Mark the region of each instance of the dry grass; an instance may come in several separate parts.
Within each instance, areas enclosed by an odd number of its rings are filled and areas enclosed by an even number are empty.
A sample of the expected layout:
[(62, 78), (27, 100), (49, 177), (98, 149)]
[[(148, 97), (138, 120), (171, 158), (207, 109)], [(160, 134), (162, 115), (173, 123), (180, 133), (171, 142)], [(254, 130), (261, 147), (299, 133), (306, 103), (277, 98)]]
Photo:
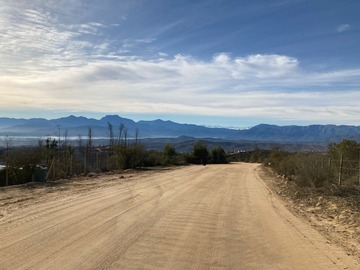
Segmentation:
[(268, 168), (263, 166), (260, 173), (265, 180), (295, 214), (300, 215), (309, 221), (313, 227), (325, 236), (329, 242), (333, 242), (339, 244), (346, 250), (347, 254), (355, 256), (360, 260), (360, 191), (354, 188), (341, 188), (334, 186), (326, 188), (311, 188), (300, 187), (292, 181), (287, 180), (282, 177), (278, 176)]

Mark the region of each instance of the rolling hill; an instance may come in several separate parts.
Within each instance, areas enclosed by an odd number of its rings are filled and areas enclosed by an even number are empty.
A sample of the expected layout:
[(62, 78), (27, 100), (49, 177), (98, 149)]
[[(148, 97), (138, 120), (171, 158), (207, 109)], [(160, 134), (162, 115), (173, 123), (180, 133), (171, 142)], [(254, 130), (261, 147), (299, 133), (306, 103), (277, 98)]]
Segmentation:
[(6, 118), (0, 118), (0, 136), (37, 136), (41, 137), (48, 136), (58, 136), (60, 131), (61, 137), (67, 131), (68, 136), (87, 136), (90, 127), (94, 137), (103, 137), (105, 138), (109, 136), (109, 124), (113, 125), (114, 136), (118, 136), (120, 124), (127, 129), (129, 139), (134, 137), (137, 129), (141, 138), (174, 138), (182, 136), (186, 136), (194, 138), (215, 138), (225, 140), (241, 140), (263, 142), (307, 142), (318, 143), (335, 142), (344, 139), (360, 140), (360, 126), (315, 125), (305, 126), (281, 126), (261, 124), (245, 130), (238, 130), (223, 128), (212, 128), (190, 124), (181, 124), (170, 121), (164, 121), (159, 119), (151, 121), (135, 121), (115, 115), (107, 115), (100, 119), (72, 116), (49, 120), (41, 118), (24, 119)]

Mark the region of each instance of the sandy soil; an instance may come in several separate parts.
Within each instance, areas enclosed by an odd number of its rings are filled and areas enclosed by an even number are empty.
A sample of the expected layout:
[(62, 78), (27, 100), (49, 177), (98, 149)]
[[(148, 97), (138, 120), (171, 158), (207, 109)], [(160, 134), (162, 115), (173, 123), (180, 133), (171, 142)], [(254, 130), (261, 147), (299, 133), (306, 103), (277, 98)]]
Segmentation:
[(0, 190), (0, 269), (271, 269), (359, 269), (360, 266), (354, 257), (348, 255), (340, 248), (313, 229), (307, 221), (292, 214), (284, 205), (276, 193), (267, 187), (260, 173), (259, 165), (239, 163), (228, 165), (193, 166), (158, 172), (147, 172), (100, 176), (69, 181), (62, 181), (44, 186), (38, 185), (4, 188)]
[(311, 188), (299, 187), (293, 182), (276, 175), (268, 168), (264, 167), (259, 172), (261, 177), (281, 199), (290, 210), (296, 215), (301, 216), (307, 220), (311, 226), (317, 230), (331, 242), (343, 247), (348, 255), (356, 257), (360, 263), (360, 259), (360, 191), (357, 189), (346, 187), (338, 187), (334, 185), (330, 187), (317, 189)]

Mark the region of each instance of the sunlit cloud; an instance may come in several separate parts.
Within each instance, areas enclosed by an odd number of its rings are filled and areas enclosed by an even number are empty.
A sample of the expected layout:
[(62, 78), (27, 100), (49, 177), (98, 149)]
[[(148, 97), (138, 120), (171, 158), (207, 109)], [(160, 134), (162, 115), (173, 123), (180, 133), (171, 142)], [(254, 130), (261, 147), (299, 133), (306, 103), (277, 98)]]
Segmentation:
[[(158, 40), (153, 37), (130, 37), (113, 41), (105, 32), (112, 27), (121, 29), (122, 25), (91, 20), (80, 23), (64, 23), (51, 13), (40, 9), (20, 8), (15, 6), (4, 10), (0, 9), (0, 111), (21, 110), (31, 110), (84, 111), (104, 113), (128, 113), (188, 114), (212, 116), (261, 117), (278, 119), (311, 121), (318, 120), (331, 122), (338, 118), (360, 124), (360, 115), (356, 101), (360, 100), (360, 69), (344, 69), (328, 71), (316, 71), (307, 70), (298, 58), (288, 55), (259, 53), (239, 56), (221, 51), (206, 60), (191, 55), (173, 54), (159, 49), (151, 56), (146, 57), (136, 54), (134, 48), (138, 47), (146, 49)], [(338, 32), (348, 31), (351, 25), (345, 24), (337, 27)], [(114, 41), (121, 45), (114, 47)], [(175, 25), (168, 25), (170, 30)]]
[[(150, 60), (127, 58), (120, 60), (95, 60), (83, 65), (44, 73), (39, 76), (0, 76), (0, 92), (3, 97), (0, 102), (2, 108), (44, 107), (67, 111), (76, 108), (80, 111), (143, 113), (163, 113), (186, 114), (190, 112), (201, 115), (248, 116), (272, 116), (276, 118), (306, 119), (310, 120), (314, 118), (314, 111), (319, 111), (318, 118), (335, 117), (342, 112), (352, 119), (359, 117), (351, 112), (355, 106), (354, 102), (360, 98), (359, 89), (355, 88), (345, 89), (341, 86), (350, 79), (352, 81), (360, 76), (360, 70), (352, 70), (329, 73), (309, 73), (301, 69), (298, 60), (291, 57), (276, 55), (252, 55), (245, 57), (231, 58), (228, 54), (216, 54), (210, 61), (201, 61), (189, 56), (177, 55), (168, 59), (161, 58)], [(322, 93), (321, 88), (326, 81), (339, 86), (333, 92)], [(293, 92), (291, 89), (300, 85), (302, 90)], [(13, 89), (18, 95), (10, 94), (7, 89)]]

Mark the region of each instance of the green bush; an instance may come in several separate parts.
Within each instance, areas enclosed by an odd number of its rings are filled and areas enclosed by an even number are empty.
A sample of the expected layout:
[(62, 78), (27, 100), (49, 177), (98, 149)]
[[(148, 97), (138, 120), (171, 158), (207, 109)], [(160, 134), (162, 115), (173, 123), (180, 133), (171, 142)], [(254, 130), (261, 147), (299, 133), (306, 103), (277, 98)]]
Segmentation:
[(293, 158), (294, 154), (284, 151), (278, 148), (274, 148), (271, 152), (268, 158), (265, 162), (268, 165), (278, 174), (287, 177), (294, 175), (295, 171), (295, 166)]
[(201, 164), (206, 165), (208, 162), (209, 156), (209, 152), (206, 145), (201, 142), (202, 141), (198, 141), (193, 145), (193, 149), (191, 153), (185, 157), (188, 163), (197, 164)]
[(120, 145), (114, 146), (114, 157), (120, 169), (128, 169), (135, 168), (139, 166), (141, 166), (145, 156), (145, 151), (143, 145), (139, 144), (136, 144), (128, 146), (124, 145)]
[(327, 186), (333, 182), (334, 176), (332, 172), (327, 165), (323, 160), (323, 156), (318, 154), (309, 154), (307, 155), (298, 155), (296, 158), (296, 169), (295, 176), (296, 174), (295, 180), (298, 185), (301, 186), (313, 187), (317, 188)]
[(228, 163), (226, 153), (224, 149), (220, 147), (216, 147), (218, 148), (214, 148), (211, 152), (211, 162), (214, 164), (224, 164)]

